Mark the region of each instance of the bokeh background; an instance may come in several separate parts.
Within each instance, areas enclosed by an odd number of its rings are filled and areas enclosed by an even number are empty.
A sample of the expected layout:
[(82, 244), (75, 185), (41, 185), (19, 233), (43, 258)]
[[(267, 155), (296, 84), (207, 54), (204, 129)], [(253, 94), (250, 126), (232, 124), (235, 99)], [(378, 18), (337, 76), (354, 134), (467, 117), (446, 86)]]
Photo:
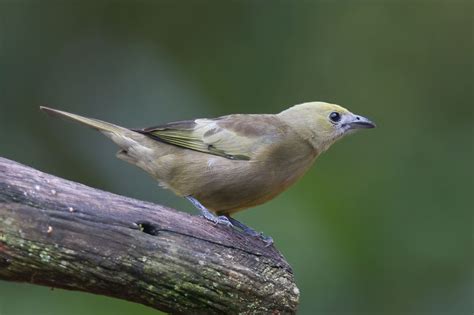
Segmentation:
[[(116, 148), (99, 134), (78, 125), (47, 117), (37, 109), (43, 104), (137, 128), (196, 117), (212, 117), (232, 113), (273, 113), (303, 101), (320, 100), (335, 102), (376, 121), (378, 129), (363, 131), (340, 142), (319, 158), (314, 168), (295, 186), (271, 202), (238, 215), (241, 220), (275, 238), (276, 245), (292, 265), (301, 294), (300, 314), (473, 314), (473, 268), (473, 113), (474, 7), (471, 1), (197, 1), (125, 1), (119, 2), (1, 1), (0, 6), (0, 155), (59, 176), (113, 192), (195, 212), (190, 204), (158, 188), (155, 182), (140, 170), (113, 158)], [(0, 282), (0, 315), (111, 314), (158, 314), (150, 308), (106, 297), (16, 283)]]

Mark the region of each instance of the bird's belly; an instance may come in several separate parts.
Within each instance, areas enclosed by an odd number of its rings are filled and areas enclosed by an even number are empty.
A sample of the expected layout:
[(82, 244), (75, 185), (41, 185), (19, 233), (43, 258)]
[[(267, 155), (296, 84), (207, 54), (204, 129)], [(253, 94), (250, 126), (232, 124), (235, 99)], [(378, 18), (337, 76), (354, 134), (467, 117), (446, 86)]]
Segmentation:
[[(203, 181), (204, 185), (194, 195), (204, 206), (220, 215), (229, 214), (264, 203), (272, 199), (278, 195), (299, 179), (308, 169), (311, 165), (313, 161), (305, 161), (299, 165), (287, 166), (285, 170), (274, 166), (266, 167), (256, 164), (251, 167), (234, 169), (230, 168), (226, 169), (222, 169), (218, 172), (210, 173), (208, 179)], [(244, 161), (241, 163), (250, 163)]]

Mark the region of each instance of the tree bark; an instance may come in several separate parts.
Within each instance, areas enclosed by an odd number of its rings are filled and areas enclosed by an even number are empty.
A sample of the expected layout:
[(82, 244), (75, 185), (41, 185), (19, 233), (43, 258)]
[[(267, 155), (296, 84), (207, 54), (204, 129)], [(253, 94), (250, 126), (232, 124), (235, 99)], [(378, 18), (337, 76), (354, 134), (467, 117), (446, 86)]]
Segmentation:
[(0, 157), (0, 279), (31, 283), (110, 296), (143, 304), (167, 312), (181, 314), (238, 314), (296, 314), (299, 295), (290, 266), (273, 246), (266, 247), (264, 242), (259, 239), (247, 236), (229, 227), (213, 224), (199, 216), (194, 216), (165, 207), (105, 192), (47, 174)]

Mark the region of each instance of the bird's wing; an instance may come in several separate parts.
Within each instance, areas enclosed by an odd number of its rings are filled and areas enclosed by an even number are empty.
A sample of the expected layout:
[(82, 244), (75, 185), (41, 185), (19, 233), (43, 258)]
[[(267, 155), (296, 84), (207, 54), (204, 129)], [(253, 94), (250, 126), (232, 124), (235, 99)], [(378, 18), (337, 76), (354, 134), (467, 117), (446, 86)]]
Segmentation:
[(159, 141), (185, 148), (236, 160), (250, 160), (254, 152), (263, 146), (273, 143), (277, 137), (280, 137), (284, 132), (285, 127), (279, 118), (273, 115), (244, 115), (239, 114), (225, 116), (214, 119), (200, 119), (175, 122), (159, 126), (134, 131), (143, 133)]

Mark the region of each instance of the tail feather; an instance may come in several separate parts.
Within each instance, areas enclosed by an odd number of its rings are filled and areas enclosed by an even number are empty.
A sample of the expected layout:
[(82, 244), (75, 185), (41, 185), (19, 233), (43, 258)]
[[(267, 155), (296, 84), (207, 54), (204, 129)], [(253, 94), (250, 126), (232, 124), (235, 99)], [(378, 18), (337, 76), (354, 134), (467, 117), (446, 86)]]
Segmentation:
[[(114, 142), (125, 152), (129, 151), (130, 149), (137, 150), (144, 150), (149, 142), (150, 139), (144, 135), (129, 129), (103, 121), (97, 119), (89, 118), (43, 106), (39, 108), (52, 116), (56, 116), (78, 122), (89, 127), (96, 129), (109, 138)], [(138, 160), (138, 156), (134, 158)]]
[(156, 141), (145, 135), (135, 131), (103, 121), (86, 117), (46, 107), (42, 106), (40, 108), (44, 111), (53, 116), (57, 116), (81, 123), (97, 130), (109, 138), (121, 148), (117, 154), (118, 158), (135, 165), (154, 175), (154, 164), (149, 162), (157, 158), (158, 147), (165, 145)]
[(131, 130), (126, 128), (122, 127), (103, 121), (96, 119), (84, 117), (79, 115), (70, 113), (63, 111), (58, 110), (43, 106), (41, 106), (40, 109), (52, 116), (56, 116), (64, 118), (81, 123), (82, 124), (88, 126), (97, 130), (102, 131), (116, 133), (122, 133), (126, 131), (128, 133), (132, 132)]

